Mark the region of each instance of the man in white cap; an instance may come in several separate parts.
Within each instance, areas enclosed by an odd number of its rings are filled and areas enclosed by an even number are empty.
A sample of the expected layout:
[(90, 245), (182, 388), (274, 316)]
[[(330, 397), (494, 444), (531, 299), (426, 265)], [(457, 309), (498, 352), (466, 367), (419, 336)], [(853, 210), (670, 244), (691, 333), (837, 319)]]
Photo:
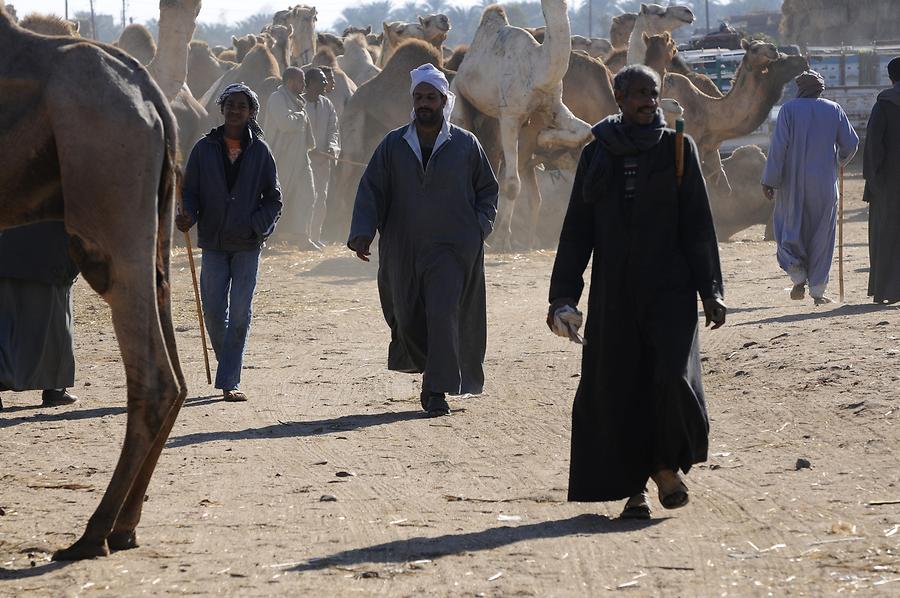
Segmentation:
[(498, 184), (485, 153), (473, 134), (449, 123), (455, 98), (443, 73), (429, 63), (411, 71), (412, 122), (388, 133), (375, 151), (360, 182), (355, 202), (348, 246), (362, 261), (369, 261), (369, 248), (377, 230), (380, 235), (378, 285), (384, 316), (392, 331), (387, 363), (390, 370), (422, 374), (421, 407), (432, 417), (451, 413), (445, 395), (481, 394), (484, 381), (483, 364), (486, 342), (486, 310), (483, 241), (492, 231), (498, 202)]

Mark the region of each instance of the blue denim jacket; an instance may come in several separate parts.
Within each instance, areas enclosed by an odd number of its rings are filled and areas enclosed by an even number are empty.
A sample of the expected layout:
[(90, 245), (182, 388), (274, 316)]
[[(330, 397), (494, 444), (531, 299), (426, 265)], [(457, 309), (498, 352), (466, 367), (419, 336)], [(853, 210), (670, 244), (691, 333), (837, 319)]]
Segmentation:
[(198, 243), (201, 248), (226, 251), (238, 251), (258, 248), (273, 231), (282, 209), (282, 195), (278, 181), (275, 162), (267, 144), (248, 130), (249, 141), (244, 144), (239, 173), (232, 189), (228, 189), (222, 155), (223, 126), (211, 131), (196, 143), (187, 162), (182, 188), (185, 210), (193, 215), (198, 227)]

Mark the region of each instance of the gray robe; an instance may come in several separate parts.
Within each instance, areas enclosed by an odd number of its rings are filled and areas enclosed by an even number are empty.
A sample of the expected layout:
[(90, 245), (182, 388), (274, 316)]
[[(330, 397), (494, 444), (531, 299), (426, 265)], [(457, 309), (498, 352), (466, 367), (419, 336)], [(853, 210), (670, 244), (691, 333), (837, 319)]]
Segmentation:
[(389, 132), (377, 148), (358, 186), (349, 239), (361, 236), (373, 239), (376, 231), (380, 232), (378, 286), (384, 316), (392, 331), (387, 367), (392, 370), (414, 373), (424, 372), (423, 389), (455, 394), (479, 394), (483, 389), (484, 375), (482, 367), (486, 343), (486, 306), (483, 255), (483, 240), (491, 233), (497, 208), (498, 184), (487, 158), (476, 138), (470, 132), (446, 123), (424, 170), (413, 123)]

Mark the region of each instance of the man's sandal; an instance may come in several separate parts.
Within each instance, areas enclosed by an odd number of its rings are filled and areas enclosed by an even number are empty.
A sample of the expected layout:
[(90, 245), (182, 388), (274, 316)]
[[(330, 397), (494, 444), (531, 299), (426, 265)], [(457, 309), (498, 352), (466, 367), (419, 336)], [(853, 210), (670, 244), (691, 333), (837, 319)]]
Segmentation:
[(661, 470), (652, 476), (653, 481), (657, 484), (658, 490), (658, 495), (660, 502), (665, 509), (675, 509), (683, 507), (689, 503), (689, 497), (688, 488), (679, 474), (671, 470)]
[(236, 389), (228, 390), (223, 392), (224, 401), (231, 402), (244, 402), (248, 400), (245, 393)]
[(644, 491), (631, 497), (626, 503), (624, 508), (619, 517), (621, 519), (648, 520), (651, 518), (651, 508), (649, 502), (649, 495), (645, 488)]

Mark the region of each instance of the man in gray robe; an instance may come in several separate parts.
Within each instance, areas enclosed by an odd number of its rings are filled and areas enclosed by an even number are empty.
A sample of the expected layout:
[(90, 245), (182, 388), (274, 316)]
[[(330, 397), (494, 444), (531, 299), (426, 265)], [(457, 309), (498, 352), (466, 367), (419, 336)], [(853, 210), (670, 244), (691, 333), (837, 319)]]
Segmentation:
[(332, 164), (340, 154), (339, 127), (336, 110), (330, 99), (325, 96), (327, 81), (321, 68), (312, 68), (306, 71), (306, 90), (303, 96), (317, 146), (316, 150), (311, 155), (311, 160), (315, 190), (315, 201), (311, 216), (310, 228), (312, 241), (322, 248), (321, 233), (326, 215), (326, 199)]
[(414, 121), (387, 134), (374, 153), (361, 180), (356, 197), (348, 245), (363, 261), (369, 261), (369, 248), (377, 230), (380, 234), (378, 285), (384, 316), (392, 331), (387, 363), (390, 370), (423, 374), (421, 404), (430, 417), (450, 414), (445, 394), (479, 394), (483, 391), (484, 375), (482, 367), (486, 343), (486, 310), (483, 241), (492, 231), (498, 202), (498, 185), (486, 155), (474, 135), (449, 123), (454, 97), (443, 74), (429, 63), (411, 71)]
[(864, 156), (864, 174), (866, 181), (864, 198), (869, 204), (869, 241), (870, 263), (868, 294), (877, 303), (893, 304), (900, 301), (900, 167), (900, 84), (900, 56), (888, 63), (888, 71), (893, 87), (881, 92), (873, 109), (868, 123)]
[(75, 369), (71, 288), (78, 271), (68, 252), (68, 237), (62, 222), (46, 222), (0, 231), (0, 391), (42, 390), (43, 406), (55, 406), (73, 403), (78, 399), (65, 390), (74, 384)]
[(303, 250), (320, 250), (310, 238), (310, 222), (315, 196), (309, 152), (315, 149), (316, 144), (304, 101), (300, 94), (304, 91), (304, 75), (301, 69), (288, 66), (283, 75), (283, 84), (269, 97), (263, 125), (269, 145), (275, 160), (284, 203), (283, 213), (278, 231), (273, 235), (273, 240), (285, 239), (297, 244)]

